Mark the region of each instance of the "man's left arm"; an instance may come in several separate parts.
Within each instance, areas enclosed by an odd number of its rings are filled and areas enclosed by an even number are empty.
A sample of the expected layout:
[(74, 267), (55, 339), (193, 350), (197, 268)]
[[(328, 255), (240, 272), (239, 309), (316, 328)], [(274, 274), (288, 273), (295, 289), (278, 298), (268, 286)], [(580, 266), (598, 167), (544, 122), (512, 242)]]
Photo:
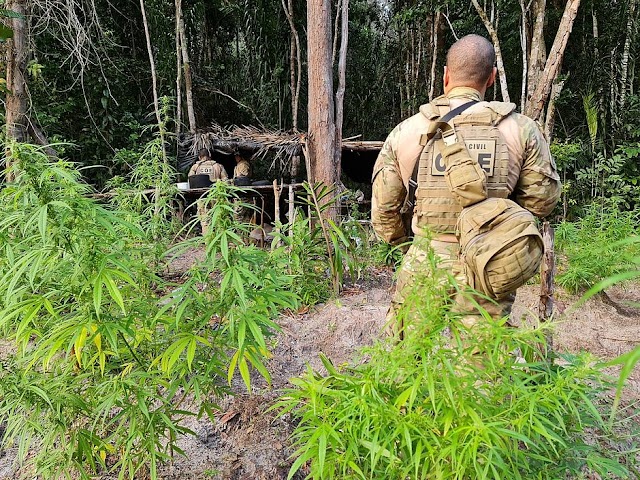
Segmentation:
[(534, 122), (530, 121), (523, 130), (525, 148), (523, 165), (513, 195), (515, 201), (538, 217), (545, 217), (552, 212), (561, 196), (561, 184), (554, 160), (551, 155), (548, 143), (540, 130)]
[(374, 166), (372, 193), (372, 225), (377, 235), (384, 241), (393, 245), (398, 245), (408, 240), (408, 234), (401, 213), (406, 197), (407, 192), (401, 175), (395, 152), (394, 139), (398, 131), (394, 130), (386, 140)]

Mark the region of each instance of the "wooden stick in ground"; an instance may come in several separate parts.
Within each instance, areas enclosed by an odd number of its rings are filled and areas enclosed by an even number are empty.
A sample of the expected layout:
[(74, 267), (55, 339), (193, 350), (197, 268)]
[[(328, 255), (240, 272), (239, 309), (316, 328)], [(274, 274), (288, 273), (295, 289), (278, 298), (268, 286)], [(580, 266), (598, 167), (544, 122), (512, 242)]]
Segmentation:
[[(281, 187), (278, 186), (278, 181), (277, 179), (273, 181), (274, 201), (274, 228), (276, 235), (274, 236), (279, 238), (280, 228), (280, 197)], [(277, 246), (279, 246), (279, 239)]]
[(294, 232), (293, 227), (295, 220), (294, 192), (293, 185), (290, 184), (288, 194), (288, 211), (289, 237), (293, 237)]
[[(544, 254), (541, 267), (541, 287), (538, 314), (541, 322), (547, 322), (551, 318), (553, 311), (554, 277), (555, 273), (554, 242), (554, 232), (548, 221), (543, 223), (543, 232)], [(553, 350), (553, 338), (549, 331), (546, 335), (547, 345), (547, 359)]]

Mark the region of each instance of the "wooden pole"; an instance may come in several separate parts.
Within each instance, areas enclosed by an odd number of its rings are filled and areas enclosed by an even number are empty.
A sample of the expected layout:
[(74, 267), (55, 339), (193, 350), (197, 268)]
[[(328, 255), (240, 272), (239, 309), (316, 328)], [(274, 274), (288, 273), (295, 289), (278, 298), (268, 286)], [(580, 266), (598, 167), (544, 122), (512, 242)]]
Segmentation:
[(289, 237), (293, 237), (293, 227), (295, 220), (294, 192), (293, 185), (289, 184), (288, 199), (289, 204), (288, 207), (288, 211)]
[[(544, 222), (542, 232), (544, 247), (544, 254), (541, 266), (541, 287), (538, 311), (539, 318), (541, 322), (548, 322), (552, 316), (553, 310), (554, 279), (555, 273), (554, 242), (554, 233), (553, 229), (548, 222)], [(547, 331), (546, 338), (547, 342), (546, 351), (547, 358), (549, 358), (553, 348), (553, 339), (551, 333)]]
[[(275, 236), (279, 238), (280, 228), (280, 195), (281, 189), (278, 185), (278, 181), (277, 179), (273, 181), (274, 203), (274, 227), (276, 234)], [(280, 240), (278, 240), (278, 247), (280, 243)]]

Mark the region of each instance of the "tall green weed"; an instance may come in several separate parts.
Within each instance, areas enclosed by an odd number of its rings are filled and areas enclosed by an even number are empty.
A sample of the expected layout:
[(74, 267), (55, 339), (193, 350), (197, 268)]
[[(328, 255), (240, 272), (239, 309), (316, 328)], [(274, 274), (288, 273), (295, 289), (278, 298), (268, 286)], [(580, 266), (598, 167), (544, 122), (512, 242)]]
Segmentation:
[(384, 342), (362, 352), (369, 361), (354, 367), (336, 368), (327, 358), (323, 358), (326, 375), (309, 369), (305, 375), (292, 381), (296, 387), (283, 396), (278, 406), (282, 413), (291, 413), (300, 421), (294, 433), (296, 452), (289, 479), (301, 468), (313, 479), (491, 479), (572, 478), (590, 472), (627, 478), (628, 472), (615, 457), (601, 451), (591, 438), (598, 431), (606, 432), (607, 426), (596, 407), (599, 393), (609, 386), (589, 355), (563, 355), (559, 364), (535, 360), (543, 356), (545, 332), (540, 329), (515, 329), (500, 321), (487, 318), (478, 326), (468, 330), (451, 310), (450, 299), (451, 284), (435, 270), (430, 275), (417, 281), (415, 294), (407, 300), (405, 315), (417, 312), (403, 342), (397, 346)]
[(639, 268), (637, 259), (640, 254), (640, 245), (624, 240), (639, 234), (640, 220), (637, 211), (621, 211), (616, 205), (604, 207), (594, 203), (587, 208), (584, 216), (576, 222), (563, 222), (556, 229), (556, 245), (565, 258), (561, 265), (556, 280), (559, 285), (574, 293), (589, 288), (604, 279), (625, 271)]
[[(16, 344), (16, 351), (0, 363), (0, 422), (6, 425), (2, 446), (17, 444), (20, 460), (30, 464), (24, 471), (45, 478), (93, 478), (99, 474), (114, 474), (121, 478), (157, 477), (158, 464), (181, 450), (176, 442), (179, 434), (191, 432), (182, 423), (187, 415), (213, 414), (215, 394), (226, 391), (236, 371), (250, 387), (250, 367), (268, 378), (263, 359), (267, 355), (266, 338), (276, 327), (272, 319), (280, 309), (297, 307), (297, 297), (289, 291), (293, 278), (284, 272), (283, 258), (243, 244), (231, 219), (233, 212), (224, 183), (212, 190), (211, 235), (175, 247), (178, 251), (206, 241), (206, 258), (187, 273), (183, 283), (174, 284), (158, 276), (149, 260), (150, 236), (138, 217), (91, 199), (91, 188), (82, 181), (74, 165), (63, 161), (50, 162), (38, 147), (16, 144), (10, 146), (15, 181), (0, 189), (0, 333)], [(199, 413), (185, 410), (187, 398), (201, 407)]]

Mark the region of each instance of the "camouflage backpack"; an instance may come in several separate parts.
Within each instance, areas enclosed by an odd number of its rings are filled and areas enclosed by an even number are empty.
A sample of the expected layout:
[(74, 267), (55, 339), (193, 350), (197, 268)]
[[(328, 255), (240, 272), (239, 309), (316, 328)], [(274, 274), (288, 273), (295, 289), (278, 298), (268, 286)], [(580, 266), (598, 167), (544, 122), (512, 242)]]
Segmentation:
[[(444, 174), (447, 187), (461, 208), (456, 224), (455, 233), (460, 245), (460, 261), (470, 287), (492, 298), (501, 299), (514, 292), (537, 272), (543, 256), (543, 242), (534, 217), (529, 211), (507, 198), (489, 197), (487, 185), (487, 174), (470, 154), (464, 141), (459, 140), (453, 125), (447, 122), (477, 102), (471, 101), (452, 110), (434, 123), (432, 132), (427, 134), (428, 144), (437, 141), (442, 143), (439, 149), (446, 168)], [(419, 164), (417, 160), (410, 180), (406, 205), (413, 211), (418, 185)]]
[(543, 242), (534, 217), (530, 212), (511, 200), (504, 198), (487, 198), (486, 173), (470, 155), (464, 143), (457, 140), (455, 133), (452, 128), (444, 138), (445, 147), (441, 150), (446, 165), (445, 178), (450, 191), (462, 207), (456, 226), (456, 236), (460, 243), (460, 260), (470, 287), (493, 298), (500, 299), (509, 295), (533, 276), (537, 272), (543, 256)]

